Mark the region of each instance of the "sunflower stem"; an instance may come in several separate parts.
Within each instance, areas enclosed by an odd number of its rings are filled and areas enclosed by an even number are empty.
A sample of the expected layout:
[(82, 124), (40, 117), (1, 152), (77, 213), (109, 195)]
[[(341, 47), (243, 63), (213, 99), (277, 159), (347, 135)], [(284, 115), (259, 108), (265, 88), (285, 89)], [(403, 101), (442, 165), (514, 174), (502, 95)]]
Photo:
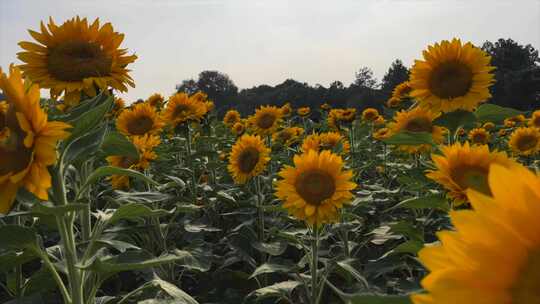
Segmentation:
[(188, 157), (187, 157), (191, 171), (191, 176), (192, 182), (191, 180), (192, 188), (193, 202), (196, 203), (197, 199), (197, 183), (195, 173), (195, 166), (193, 165), (192, 154), (192, 135), (191, 128), (188, 123), (188, 125), (186, 125), (187, 131), (187, 151)]
[(42, 251), (43, 250), (37, 250), (36, 252), (38, 256), (40, 256), (44, 263), (44, 264), (50, 272), (60, 291), (64, 301), (64, 303), (72, 303), (72, 300), (67, 289), (65, 285), (53, 264), (50, 260), (47, 253)]
[(316, 223), (313, 228), (312, 243), (311, 258), (312, 256), (311, 271), (311, 304), (318, 304), (319, 300), (318, 296), (319, 292), (318, 287), (318, 260), (319, 242), (319, 238), (320, 230)]

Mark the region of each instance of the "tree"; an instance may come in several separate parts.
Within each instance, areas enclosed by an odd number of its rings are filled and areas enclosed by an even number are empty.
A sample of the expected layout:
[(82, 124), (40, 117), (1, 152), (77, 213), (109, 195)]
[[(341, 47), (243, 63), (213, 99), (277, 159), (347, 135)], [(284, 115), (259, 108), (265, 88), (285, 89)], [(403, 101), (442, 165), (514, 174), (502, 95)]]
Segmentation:
[(493, 96), (491, 102), (504, 106), (525, 110), (534, 109), (540, 107), (540, 68), (538, 64), (540, 63), (539, 54), (537, 50), (529, 44), (524, 46), (510, 39), (500, 39), (493, 43), (487, 40), (481, 48), (491, 56), (491, 64), (496, 67), (495, 74), (496, 83), (491, 87), (491, 92)]
[(377, 79), (375, 79), (373, 75), (373, 71), (370, 68), (366, 67), (361, 67), (355, 74), (355, 79), (352, 85), (358, 87), (375, 89), (378, 85), (377, 84)]
[(182, 92), (186, 93), (190, 95), (195, 93), (200, 90), (198, 86), (196, 81), (193, 79), (186, 79), (188, 80), (183, 80), (181, 85), (177, 85), (176, 88), (177, 92)]
[(392, 64), (384, 76), (382, 80), (381, 88), (383, 92), (387, 94), (391, 93), (395, 86), (403, 82), (408, 80), (409, 76), (409, 72), (408, 68), (404, 66), (402, 61), (400, 59), (396, 59)]
[(178, 92), (183, 92), (191, 94), (197, 91), (201, 91), (207, 94), (210, 100), (214, 101), (217, 109), (225, 108), (232, 103), (238, 94), (238, 88), (230, 78), (225, 74), (218, 71), (204, 71), (199, 74), (197, 82), (192, 79), (184, 80), (181, 85), (176, 86)]

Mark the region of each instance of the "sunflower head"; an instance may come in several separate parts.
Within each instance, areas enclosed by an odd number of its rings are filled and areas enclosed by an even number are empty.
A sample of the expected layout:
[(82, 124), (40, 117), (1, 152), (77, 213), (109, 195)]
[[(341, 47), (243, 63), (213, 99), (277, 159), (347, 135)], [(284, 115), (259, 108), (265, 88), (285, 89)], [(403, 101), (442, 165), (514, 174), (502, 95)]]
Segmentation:
[(292, 108), (290, 104), (290, 103), (286, 102), (280, 109), (281, 111), (281, 115), (284, 117), (288, 117), (290, 116), (292, 112)]
[(231, 129), (233, 133), (237, 136), (238, 136), (242, 135), (245, 131), (245, 124), (240, 121), (234, 124)]
[(495, 128), (495, 124), (492, 122), (487, 122), (483, 124), (482, 127), (483, 128), (486, 130), (488, 130), (488, 131), (493, 129)]
[(390, 137), (391, 135), (391, 131), (389, 128), (385, 127), (384, 127), (380, 129), (379, 129), (373, 133), (373, 138), (377, 140), (383, 140)]
[(287, 127), (277, 132), (272, 135), (272, 142), (275, 144), (288, 147), (298, 142), (299, 141), (299, 137), (303, 134), (304, 130), (303, 128), (297, 127)]
[(449, 191), (448, 195), (454, 200), (455, 205), (459, 205), (467, 201), (466, 193), (467, 189), (472, 189), (491, 196), (492, 190), (487, 182), (487, 178), (489, 171), (491, 165), (496, 164), (508, 167), (512, 166), (514, 163), (504, 152), (490, 151), (487, 145), (483, 145), (471, 146), (467, 141), (465, 144), (457, 143), (450, 146), (443, 146), (441, 150), (443, 154), (441, 155), (432, 154), (432, 159), (436, 168), (435, 170), (428, 170), (426, 176), (431, 179), (440, 184)]
[(276, 182), (276, 195), (283, 203), (283, 207), (287, 209), (289, 213), (298, 219), (306, 221), (310, 226), (319, 226), (325, 223), (332, 223), (337, 221), (340, 210), (344, 204), (349, 203), (353, 196), (351, 192), (356, 188), (356, 184), (351, 181), (353, 176), (352, 171), (343, 170), (343, 161), (341, 157), (329, 151), (318, 152), (311, 150), (301, 155), (294, 156), (294, 167), (290, 166), (286, 166), (278, 173), (282, 179)]
[(471, 143), (475, 144), (482, 145), (489, 143), (490, 139), (490, 133), (483, 128), (474, 128), (476, 129), (472, 129), (468, 134), (468, 137)]
[(416, 304), (454, 303), (471, 303), (477, 300), (484, 303), (540, 303), (540, 234), (540, 224), (538, 220), (540, 216), (540, 177), (516, 163), (511, 168), (494, 164), (490, 166), (487, 180), (493, 195), (489, 196), (470, 189), (467, 194), (470, 199), (472, 210), (450, 211), (450, 218), (454, 228), (450, 231), (443, 231), (436, 233), (440, 241), (434, 245), (424, 247), (419, 253), (419, 259), (430, 272), (421, 283), (427, 293), (412, 295), (412, 301)]
[(310, 111), (310, 107), (302, 107), (297, 109), (297, 113), (298, 115), (303, 117), (309, 115), (311, 110)]
[(47, 26), (41, 23), (41, 32), (29, 31), (37, 43), (31, 42), (20, 42), (19, 45), (25, 50), (17, 54), (18, 58), (25, 63), (21, 67), (25, 76), (42, 87), (49, 89), (52, 97), (56, 98), (63, 93), (66, 106), (72, 106), (78, 104), (83, 94), (90, 96), (96, 96), (96, 89), (105, 90), (112, 88), (123, 92), (127, 91), (127, 85), (134, 87), (134, 83), (128, 72), (127, 66), (136, 60), (137, 56), (133, 55), (127, 55), (127, 50), (118, 48), (124, 39), (124, 34), (115, 32), (111, 24), (107, 23), (101, 26), (98, 18), (90, 25), (86, 18), (81, 19), (77, 17), (66, 21), (60, 25), (56, 25), (51, 17)]
[(156, 93), (152, 95), (144, 102), (150, 104), (151, 106), (155, 108), (160, 109), (162, 108), (164, 102), (164, 98), (161, 94), (157, 93)]
[(20, 187), (24, 187), (40, 199), (44, 200), (48, 199), (47, 191), (51, 186), (51, 177), (47, 167), (56, 163), (56, 146), (59, 140), (64, 139), (70, 134), (66, 131), (70, 126), (61, 122), (49, 122), (46, 113), (40, 106), (40, 96), (38, 84), (31, 85), (23, 83), (20, 69), (11, 64), (8, 75), (4, 74), (0, 68), (0, 89), (7, 100), (0, 102), (0, 213), (7, 213), (11, 208), (17, 192)]
[(490, 57), (485, 52), (469, 43), (463, 44), (458, 38), (451, 41), (445, 40), (432, 46), (423, 52), (424, 60), (416, 60), (411, 70), (409, 83), (412, 89), (409, 95), (417, 100), (421, 106), (436, 111), (451, 112), (459, 109), (470, 111), (474, 110), (478, 104), (490, 98), (489, 87), (494, 81), (491, 71), (495, 68), (490, 65)]
[(140, 103), (129, 109), (127, 109), (121, 112), (116, 122), (117, 129), (123, 134), (127, 136), (140, 136), (148, 134), (156, 134), (160, 132), (164, 124), (161, 119), (156, 110), (156, 108), (147, 103)]
[[(396, 113), (394, 117), (394, 122), (389, 124), (392, 134), (396, 134), (403, 131), (415, 133), (426, 132), (432, 135), (433, 142), (438, 144), (442, 143), (444, 139), (443, 128), (434, 125), (433, 120), (438, 117), (438, 115), (424, 108), (417, 107), (409, 111), (401, 111)], [(416, 153), (425, 152), (431, 150), (431, 145), (427, 144), (420, 145), (403, 145), (399, 146), (400, 150), (410, 153)]]
[(302, 144), (302, 151), (307, 152), (311, 150), (317, 151), (328, 150), (339, 153), (344, 155), (349, 153), (350, 145), (348, 141), (338, 132), (327, 132), (318, 134), (316, 133), (310, 135), (305, 138)]
[(258, 136), (245, 134), (236, 141), (232, 148), (229, 159), (228, 169), (236, 184), (244, 184), (251, 178), (257, 176), (263, 172), (270, 159), (270, 149), (266, 147), (263, 140)]
[(327, 120), (327, 124), (330, 129), (335, 130), (340, 130), (341, 125), (340, 127), (341, 119), (340, 121), (341, 114), (343, 111), (343, 109), (331, 109), (328, 115)]
[(223, 119), (224, 124), (228, 126), (232, 126), (237, 123), (240, 122), (241, 118), (241, 116), (239, 112), (235, 110), (228, 110)]
[(408, 81), (406, 81), (401, 83), (395, 87), (392, 93), (392, 98), (394, 98), (400, 100), (407, 97), (411, 90), (412, 89)]
[(377, 126), (381, 126), (385, 124), (386, 122), (383, 116), (381, 115), (380, 114), (377, 118), (376, 120), (375, 118), (374, 125)]
[(386, 106), (390, 108), (395, 108), (399, 107), (402, 101), (401, 100), (401, 99), (396, 98), (392, 97), (386, 102)]
[(325, 103), (321, 104), (320, 108), (325, 111), (329, 111), (331, 108), (331, 107), (328, 103)]
[(362, 111), (362, 120), (366, 122), (372, 122), (376, 120), (379, 116), (379, 112), (376, 109), (372, 108), (368, 108)]
[(254, 132), (262, 136), (269, 135), (276, 131), (280, 124), (282, 115), (282, 110), (274, 106), (263, 106), (256, 110), (254, 115), (250, 117), (252, 124)]
[(338, 117), (341, 122), (347, 123), (351, 123), (355, 120), (356, 114), (356, 109), (354, 108), (346, 108), (348, 109), (343, 109), (343, 110), (339, 112), (339, 116)]
[(508, 144), (513, 152), (517, 155), (530, 156), (538, 154), (540, 151), (540, 130), (536, 128), (530, 127), (520, 127), (515, 130), (510, 136)]
[(540, 110), (537, 110), (532, 113), (531, 117), (528, 122), (529, 126), (533, 127), (538, 128), (540, 129)]
[(191, 97), (184, 93), (178, 93), (170, 97), (170, 98), (163, 113), (163, 119), (174, 128), (184, 123), (199, 122), (204, 116), (208, 112), (208, 108), (204, 101), (200, 100), (202, 96), (197, 94)]

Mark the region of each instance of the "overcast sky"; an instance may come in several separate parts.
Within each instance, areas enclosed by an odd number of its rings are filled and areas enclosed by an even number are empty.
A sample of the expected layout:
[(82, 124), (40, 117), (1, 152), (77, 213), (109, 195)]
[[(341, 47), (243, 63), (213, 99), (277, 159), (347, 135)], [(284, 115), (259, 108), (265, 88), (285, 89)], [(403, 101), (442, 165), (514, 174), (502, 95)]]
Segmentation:
[(52, 16), (57, 24), (77, 14), (92, 19), (98, 17), (113, 24), (115, 31), (125, 33), (126, 37), (122, 46), (137, 54), (139, 59), (130, 67), (137, 86), (124, 95), (128, 100), (147, 97), (155, 91), (169, 96), (176, 84), (187, 78), (196, 78), (201, 70), (218, 70), (229, 75), (240, 89), (260, 84), (276, 85), (288, 78), (326, 86), (337, 79), (348, 85), (353, 79), (355, 70), (364, 65), (373, 69), (377, 78), (381, 78), (393, 60), (400, 57), (409, 67), (428, 44), (455, 36), (480, 46), (483, 41), (509, 37), (523, 44), (531, 43), (537, 50), (540, 46), (540, 0), (505, 1), (499, 0), (478, 1), (422, 0), (337, 0), (330, 1), (302, 0), (112, 0), (0, 0), (0, 65), (5, 69), (12, 62), (17, 62), (18, 40), (32, 40), (26, 29), (39, 29), (39, 21)]

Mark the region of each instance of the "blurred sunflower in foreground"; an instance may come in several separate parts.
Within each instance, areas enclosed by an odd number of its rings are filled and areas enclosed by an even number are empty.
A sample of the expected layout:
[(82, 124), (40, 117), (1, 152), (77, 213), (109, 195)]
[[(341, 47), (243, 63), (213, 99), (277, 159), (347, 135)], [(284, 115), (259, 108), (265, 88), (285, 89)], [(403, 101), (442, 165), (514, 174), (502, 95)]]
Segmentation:
[(236, 184), (245, 184), (249, 179), (262, 173), (266, 167), (267, 164), (270, 160), (270, 149), (266, 147), (263, 140), (259, 136), (249, 135), (246, 134), (239, 138), (234, 145), (230, 154), (228, 169)]
[(5, 101), (0, 102), (0, 213), (7, 213), (11, 208), (19, 188), (23, 187), (42, 200), (48, 200), (47, 190), (51, 187), (51, 177), (47, 167), (54, 164), (57, 158), (56, 147), (59, 140), (67, 138), (70, 134), (66, 130), (71, 126), (62, 122), (49, 122), (46, 113), (40, 106), (40, 95), (38, 85), (34, 84), (26, 90), (19, 69), (11, 65), (9, 71), (9, 75), (4, 74), (0, 68), (0, 89), (6, 97)]
[(460, 109), (472, 112), (480, 103), (485, 101), (490, 97), (489, 88), (494, 81), (494, 75), (490, 72), (495, 68), (490, 65), (490, 57), (482, 50), (474, 46), (470, 43), (462, 44), (458, 38), (451, 41), (444, 40), (429, 47), (423, 53), (424, 60), (416, 60), (412, 68), (409, 83), (411, 89), (410, 96), (418, 101), (421, 107), (426, 107), (433, 111), (451, 112)]
[(112, 88), (123, 92), (127, 91), (127, 86), (135, 87), (133, 79), (129, 76), (127, 66), (138, 58), (134, 55), (127, 55), (127, 50), (119, 48), (124, 38), (123, 34), (115, 32), (111, 24), (107, 22), (101, 26), (98, 18), (90, 25), (85, 17), (84, 19), (78, 17), (67, 20), (62, 25), (56, 25), (51, 17), (47, 26), (41, 23), (41, 32), (29, 30), (30, 35), (39, 43), (22, 41), (18, 43), (24, 51), (17, 53), (18, 58), (25, 63), (20, 66), (24, 76), (29, 78), (43, 88), (50, 89), (50, 93), (53, 98), (57, 98), (64, 93), (64, 102), (68, 107), (77, 105), (84, 95), (91, 97), (96, 95), (98, 90), (105, 90)]
[(353, 172), (348, 170), (343, 169), (343, 161), (341, 157), (329, 151), (318, 152), (311, 150), (301, 155), (294, 156), (294, 166), (286, 166), (278, 173), (282, 179), (276, 182), (276, 197), (283, 201), (283, 207), (287, 209), (289, 213), (298, 219), (306, 221), (310, 226), (319, 226), (325, 223), (332, 223), (337, 221), (340, 209), (352, 199), (353, 194), (350, 192), (356, 188), (356, 184), (352, 182)]
[(490, 189), (490, 195), (471, 189), (467, 191), (473, 210), (450, 211), (450, 218), (454, 227), (452, 231), (443, 231), (436, 233), (441, 243), (424, 247), (418, 254), (421, 261), (430, 272), (421, 282), (427, 293), (412, 295), (412, 301), (416, 304), (459, 303), (514, 304), (527, 304), (540, 303), (540, 221), (540, 177), (518, 164), (509, 167), (493, 164), (486, 169), (486, 187)]

